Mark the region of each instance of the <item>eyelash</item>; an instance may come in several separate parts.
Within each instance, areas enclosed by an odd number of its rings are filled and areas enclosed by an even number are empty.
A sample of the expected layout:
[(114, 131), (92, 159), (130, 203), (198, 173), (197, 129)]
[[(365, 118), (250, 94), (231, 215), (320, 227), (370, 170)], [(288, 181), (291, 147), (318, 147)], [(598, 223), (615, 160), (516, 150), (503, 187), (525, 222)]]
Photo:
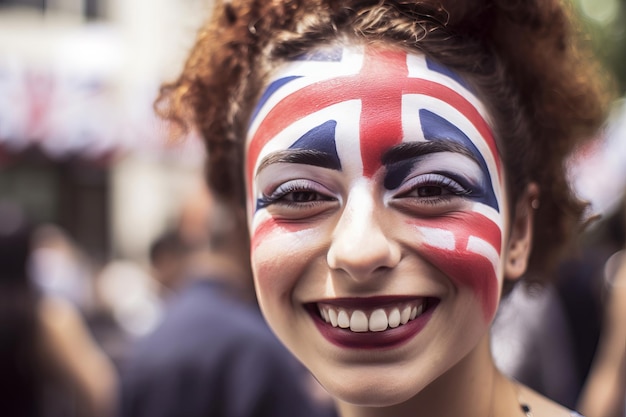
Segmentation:
[[(311, 206), (326, 201), (336, 200), (324, 193), (320, 192), (318, 188), (314, 186), (309, 182), (304, 180), (295, 180), (280, 185), (273, 191), (268, 194), (264, 193), (260, 199), (261, 205), (265, 207), (271, 205), (278, 204), (290, 207), (294, 207)], [(310, 195), (315, 194), (315, 200), (299, 201), (293, 200), (293, 194), (301, 193)], [(292, 196), (291, 200), (286, 198), (290, 195)]]
[[(437, 204), (443, 201), (448, 200), (453, 196), (459, 196), (461, 197), (471, 195), (472, 191), (455, 180), (447, 176), (434, 173), (430, 173), (416, 176), (410, 179), (404, 184), (396, 195), (396, 198), (415, 198), (427, 204)], [(449, 193), (431, 196), (410, 195), (425, 187), (434, 187), (443, 189), (443, 192)]]
[[(434, 173), (429, 173), (416, 176), (407, 180), (395, 195), (395, 199), (404, 200), (410, 199), (421, 205), (436, 205), (448, 202), (453, 197), (464, 197), (472, 194), (472, 190), (464, 186), (460, 182), (445, 175)], [(268, 194), (264, 193), (258, 200), (260, 208), (274, 205), (286, 208), (305, 209), (312, 208), (329, 201), (337, 201), (334, 197), (320, 190), (321, 186), (306, 180), (294, 180), (281, 184)], [(435, 195), (419, 196), (419, 188), (432, 187), (442, 189), (441, 194)], [(293, 197), (298, 194), (305, 196), (305, 200), (298, 201)], [(315, 199), (309, 201), (311, 197)]]

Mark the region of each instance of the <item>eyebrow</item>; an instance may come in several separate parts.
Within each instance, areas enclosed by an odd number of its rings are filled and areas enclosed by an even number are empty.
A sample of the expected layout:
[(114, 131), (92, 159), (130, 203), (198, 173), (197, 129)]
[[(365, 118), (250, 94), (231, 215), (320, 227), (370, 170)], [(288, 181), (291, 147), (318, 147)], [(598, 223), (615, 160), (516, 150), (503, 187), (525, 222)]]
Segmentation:
[(423, 142), (405, 142), (392, 147), (383, 154), (380, 162), (384, 165), (390, 165), (419, 157), (433, 153), (446, 152), (452, 152), (461, 154), (471, 159), (478, 164), (481, 163), (470, 150), (462, 144), (456, 141), (448, 139), (437, 139)]
[(289, 149), (285, 150), (274, 152), (263, 158), (259, 165), (256, 175), (257, 175), (264, 169), (271, 165), (279, 163), (301, 164), (315, 166), (339, 171), (341, 168), (337, 163), (336, 157), (328, 153), (317, 150), (307, 149)]
[(467, 157), (481, 166), (480, 162), (474, 154), (466, 147), (461, 143), (448, 139), (438, 139), (424, 142), (412, 142), (402, 143), (391, 148), (382, 155), (381, 162), (387, 169), (384, 179), (384, 187), (389, 190), (397, 188), (411, 171), (416, 159), (432, 153), (451, 152), (462, 155)]

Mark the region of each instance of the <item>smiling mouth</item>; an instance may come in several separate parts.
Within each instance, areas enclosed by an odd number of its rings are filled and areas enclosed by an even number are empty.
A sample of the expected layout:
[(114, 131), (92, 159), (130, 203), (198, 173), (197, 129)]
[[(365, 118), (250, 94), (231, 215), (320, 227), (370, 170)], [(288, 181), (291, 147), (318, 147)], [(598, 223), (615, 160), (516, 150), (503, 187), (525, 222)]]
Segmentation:
[(400, 346), (419, 334), (429, 321), (439, 303), (439, 299), (428, 297), (394, 297), (352, 298), (336, 299), (305, 304), (307, 309), (320, 333), (330, 342), (342, 348), (371, 349), (392, 348)]
[(420, 299), (388, 306), (383, 308), (368, 309), (353, 309), (338, 307), (330, 304), (318, 303), (319, 314), (322, 319), (333, 326), (359, 333), (366, 332), (381, 332), (390, 329), (394, 329), (400, 326), (404, 325), (422, 315), (427, 305), (427, 299)]

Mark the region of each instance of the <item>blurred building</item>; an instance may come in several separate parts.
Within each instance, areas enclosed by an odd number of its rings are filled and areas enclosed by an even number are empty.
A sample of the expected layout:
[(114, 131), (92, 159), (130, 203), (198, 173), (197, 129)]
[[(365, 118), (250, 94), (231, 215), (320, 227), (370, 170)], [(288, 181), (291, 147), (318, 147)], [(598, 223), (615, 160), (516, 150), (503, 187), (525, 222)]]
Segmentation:
[(144, 256), (149, 243), (167, 224), (175, 214), (179, 196), (190, 186), (188, 179), (201, 169), (203, 154), (199, 140), (191, 138), (181, 144), (167, 144), (164, 126), (153, 116), (152, 103), (162, 81), (170, 79), (178, 72), (202, 19), (206, 16), (210, 2), (195, 0), (0, 0), (0, 199), (13, 199), (23, 204), (35, 220), (60, 224), (96, 260), (104, 262), (112, 257), (140, 258)]

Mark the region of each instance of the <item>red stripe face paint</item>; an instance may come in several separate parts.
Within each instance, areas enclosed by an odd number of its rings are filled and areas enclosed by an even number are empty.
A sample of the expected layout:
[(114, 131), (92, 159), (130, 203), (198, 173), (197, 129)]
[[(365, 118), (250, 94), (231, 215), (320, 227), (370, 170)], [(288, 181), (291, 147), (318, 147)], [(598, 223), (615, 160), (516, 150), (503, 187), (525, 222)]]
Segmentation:
[(492, 220), (480, 213), (474, 212), (465, 212), (453, 216), (430, 219), (412, 219), (406, 222), (415, 228), (417, 234), (421, 236), (421, 244), (417, 244), (417, 251), (426, 259), (454, 280), (457, 284), (472, 287), (482, 303), (484, 315), (487, 320), (495, 314), (499, 295), (499, 289), (497, 276), (502, 236), (499, 226)]

